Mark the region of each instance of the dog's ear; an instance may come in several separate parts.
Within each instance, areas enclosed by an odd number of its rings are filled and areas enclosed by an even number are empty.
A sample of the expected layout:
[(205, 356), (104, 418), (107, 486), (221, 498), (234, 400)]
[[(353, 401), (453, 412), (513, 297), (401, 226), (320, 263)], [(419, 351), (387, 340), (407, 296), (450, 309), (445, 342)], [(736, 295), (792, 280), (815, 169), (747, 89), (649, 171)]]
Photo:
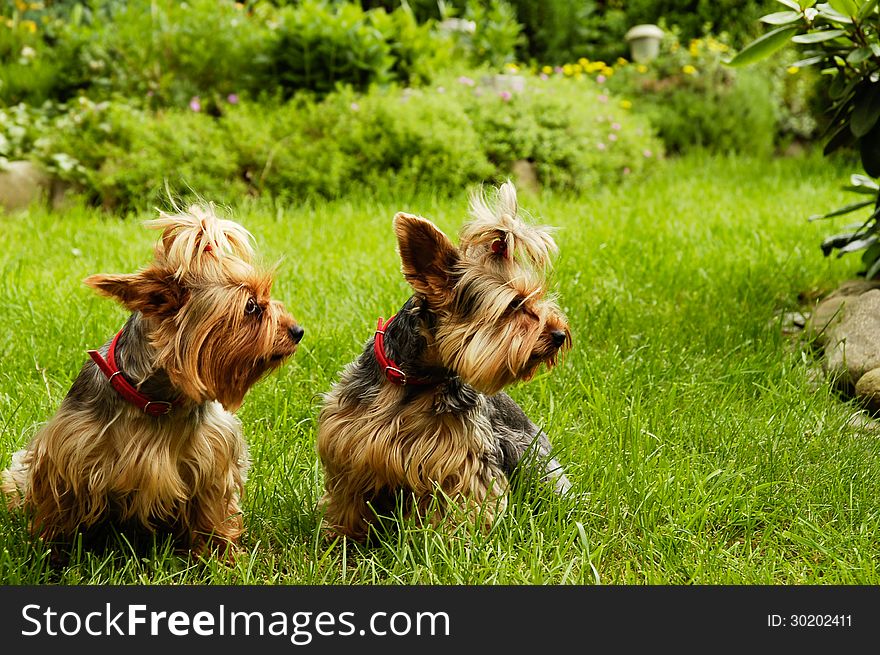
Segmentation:
[(131, 311), (139, 311), (146, 316), (166, 318), (178, 312), (186, 301), (188, 294), (171, 272), (151, 267), (137, 273), (127, 274), (98, 274), (87, 277), (83, 282), (95, 290), (100, 294), (115, 299)]
[(458, 250), (445, 234), (424, 218), (400, 212), (394, 216), (394, 227), (398, 242), (403, 274), (413, 288), (424, 295), (436, 297), (447, 295), (452, 286), (453, 270), (459, 258)]

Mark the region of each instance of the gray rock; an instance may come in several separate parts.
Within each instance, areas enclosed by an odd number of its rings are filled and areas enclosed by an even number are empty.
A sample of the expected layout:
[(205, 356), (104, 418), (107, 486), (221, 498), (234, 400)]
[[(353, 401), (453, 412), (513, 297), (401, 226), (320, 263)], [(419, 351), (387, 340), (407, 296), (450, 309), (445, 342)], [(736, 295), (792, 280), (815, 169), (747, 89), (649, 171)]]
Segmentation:
[(26, 209), (35, 202), (48, 199), (56, 209), (64, 204), (65, 185), (56, 180), (38, 165), (29, 161), (10, 161), (0, 172), (0, 205), (9, 212)]
[(874, 280), (868, 281), (859, 279), (846, 281), (839, 287), (816, 305), (805, 325), (805, 334), (807, 338), (814, 341), (817, 345), (822, 346), (828, 342), (828, 332), (832, 325), (840, 320), (843, 314), (843, 307), (850, 299), (857, 298), (869, 291), (880, 288), (880, 280)]
[(829, 376), (843, 389), (852, 389), (861, 377), (867, 372), (880, 367), (880, 290), (872, 289), (857, 296), (850, 296), (839, 306), (840, 310), (828, 324), (824, 331), (825, 353), (824, 367)]
[(857, 398), (869, 409), (873, 412), (880, 411), (880, 368), (869, 370), (859, 378), (855, 386), (855, 393)]

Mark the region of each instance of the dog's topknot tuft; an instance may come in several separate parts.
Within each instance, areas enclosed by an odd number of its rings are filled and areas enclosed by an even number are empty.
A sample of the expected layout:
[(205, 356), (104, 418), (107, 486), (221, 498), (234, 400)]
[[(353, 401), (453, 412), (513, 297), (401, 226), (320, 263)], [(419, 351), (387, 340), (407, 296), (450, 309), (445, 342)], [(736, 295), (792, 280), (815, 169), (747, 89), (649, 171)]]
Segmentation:
[[(465, 255), (479, 256), (502, 252), (509, 259), (519, 258), (541, 268), (549, 267), (551, 257), (558, 249), (551, 235), (551, 228), (544, 226), (537, 226), (527, 223), (518, 216), (517, 196), (515, 186), (508, 180), (495, 192), (493, 200), (488, 199), (482, 189), (471, 196), (470, 207), (471, 221), (463, 226), (459, 234), (460, 248)], [(500, 240), (504, 243), (504, 248), (500, 249), (492, 244)]]
[(174, 270), (177, 277), (209, 275), (225, 259), (231, 258), (249, 264), (253, 258), (252, 235), (244, 227), (230, 220), (218, 218), (212, 204), (201, 205), (192, 205), (185, 210), (174, 214), (160, 211), (159, 218), (144, 222), (146, 227), (161, 230), (162, 234), (157, 249), (157, 258)]

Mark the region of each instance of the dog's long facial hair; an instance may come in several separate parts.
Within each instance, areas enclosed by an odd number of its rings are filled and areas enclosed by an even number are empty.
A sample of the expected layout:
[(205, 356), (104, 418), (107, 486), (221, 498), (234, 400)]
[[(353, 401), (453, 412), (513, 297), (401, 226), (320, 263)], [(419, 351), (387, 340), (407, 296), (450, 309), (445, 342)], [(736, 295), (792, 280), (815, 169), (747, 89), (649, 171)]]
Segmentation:
[(384, 332), (384, 349), (389, 359), (399, 364), (410, 382), (402, 386), (390, 383), (374, 351), (374, 339), (368, 342), (363, 354), (343, 371), (340, 382), (327, 394), (319, 419), (317, 448), (325, 473), (325, 492), (321, 502), (328, 529), (361, 541), (368, 533), (370, 524), (402, 502), (406, 511), (435, 523), (443, 522), (451, 501), (471, 519), (489, 525), (505, 504), (509, 477), (529, 449), (534, 449), (558, 491), (565, 492), (570, 485), (552, 457), (547, 437), (501, 389), (516, 381), (530, 379), (541, 365), (553, 368), (561, 351), (571, 346), (571, 334), (566, 320), (546, 288), (546, 273), (555, 245), (547, 229), (534, 227), (517, 218), (516, 195), (512, 184), (502, 185), (494, 209), (481, 196), (472, 199), (472, 220), (461, 229), (459, 248), (428, 220), (401, 212), (393, 219), (404, 275), (415, 292)]
[[(200, 550), (207, 545), (224, 546), (236, 543), (243, 526), (239, 502), (249, 462), (240, 422), (234, 415), (250, 386), (293, 354), (304, 332), (281, 304), (270, 297), (272, 275), (254, 269), (249, 234), (237, 223), (217, 218), (210, 208), (195, 206), (177, 215), (164, 214), (147, 225), (162, 230), (153, 264), (134, 274), (93, 275), (84, 282), (132, 311), (118, 339), (114, 357), (125, 377), (144, 395), (176, 403), (167, 416), (150, 416), (120, 397), (93, 361), (86, 362), (58, 411), (23, 450), (14, 455), (12, 466), (3, 474), (2, 487), (12, 506), (23, 505), (28, 513), (33, 532), (50, 541), (69, 540), (77, 534), (103, 530), (108, 523), (135, 532), (174, 534), (182, 547)], [(110, 341), (99, 351), (107, 358)]]

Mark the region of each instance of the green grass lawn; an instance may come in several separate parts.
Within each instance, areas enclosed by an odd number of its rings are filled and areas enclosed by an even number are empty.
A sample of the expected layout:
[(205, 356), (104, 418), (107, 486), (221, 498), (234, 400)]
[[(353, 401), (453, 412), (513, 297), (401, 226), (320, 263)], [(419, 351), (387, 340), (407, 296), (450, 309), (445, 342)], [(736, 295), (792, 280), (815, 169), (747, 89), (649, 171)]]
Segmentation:
[[(532, 418), (548, 430), (577, 493), (562, 501), (541, 490), (517, 493), (510, 509), (488, 536), (463, 530), (451, 537), (409, 525), (387, 543), (369, 549), (322, 540), (315, 506), (322, 480), (313, 444), (319, 393), (328, 389), (341, 367), (360, 352), (379, 315), (387, 317), (409, 296), (400, 272), (390, 220), (398, 209), (421, 213), (453, 234), (464, 218), (466, 195), (450, 200), (426, 196), (384, 201), (366, 198), (290, 210), (245, 202), (230, 213), (253, 232), (265, 263), (281, 261), (275, 291), (307, 330), (296, 359), (251, 390), (240, 412), (253, 461), (246, 492), (244, 553), (233, 566), (182, 558), (160, 546), (151, 558), (83, 553), (63, 568), (52, 568), (45, 547), (28, 539), (21, 517), (0, 510), (0, 583), (466, 584), (641, 583), (879, 583), (880, 449), (879, 438), (848, 423), (856, 408), (842, 401), (824, 384), (810, 382), (810, 348), (781, 334), (779, 313), (799, 308), (799, 294), (826, 291), (858, 270), (858, 256), (825, 260), (817, 245), (836, 225), (806, 222), (806, 216), (844, 205), (847, 169), (817, 157), (766, 162), (732, 158), (694, 157), (665, 163), (645, 179), (577, 198), (521, 195), (521, 206), (543, 222), (558, 226), (559, 257), (554, 277), (574, 334), (574, 350), (559, 369), (510, 390)], [(55, 411), (91, 347), (99, 346), (123, 324), (124, 311), (80, 283), (91, 272), (129, 272), (147, 263), (155, 237), (133, 217), (123, 220), (90, 209), (0, 217), (0, 466)]]

